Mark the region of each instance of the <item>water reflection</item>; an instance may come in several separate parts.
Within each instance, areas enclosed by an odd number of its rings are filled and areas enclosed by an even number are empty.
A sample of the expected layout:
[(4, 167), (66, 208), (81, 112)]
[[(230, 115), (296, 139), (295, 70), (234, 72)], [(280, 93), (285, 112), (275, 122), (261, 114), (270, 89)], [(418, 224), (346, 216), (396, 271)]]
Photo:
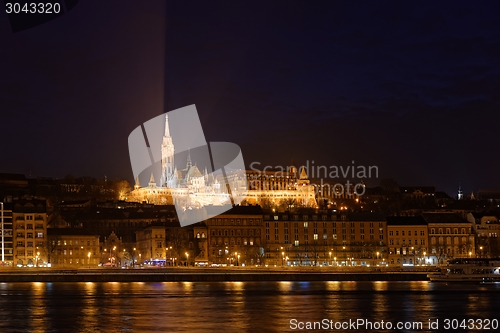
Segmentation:
[(31, 332), (45, 332), (47, 328), (45, 320), (46, 320), (46, 314), (45, 295), (46, 289), (44, 283), (36, 282), (31, 284), (32, 297), (32, 301), (27, 311), (30, 315), (30, 319), (29, 323)]
[(290, 320), (307, 321), (319, 321), (326, 319), (334, 322), (361, 319), (376, 321), (419, 321), (427, 323), (429, 319), (460, 318), (497, 318), (496, 310), (500, 305), (499, 286), (490, 286), (430, 283), (423, 282), (248, 282), (203, 283), (182, 282), (178, 283), (0, 283), (0, 332), (28, 332), (74, 331), (85, 332), (109, 331), (160, 332), (195, 332), (226, 331), (255, 332), (280, 332), (290, 330)]

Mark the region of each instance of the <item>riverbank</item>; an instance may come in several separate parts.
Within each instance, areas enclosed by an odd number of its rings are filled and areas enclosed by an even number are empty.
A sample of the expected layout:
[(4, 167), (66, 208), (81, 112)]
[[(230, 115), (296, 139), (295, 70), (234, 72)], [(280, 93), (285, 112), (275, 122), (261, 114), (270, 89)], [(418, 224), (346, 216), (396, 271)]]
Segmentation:
[(428, 272), (422, 271), (382, 272), (336, 271), (306, 271), (276, 270), (208, 269), (159, 268), (161, 269), (138, 269), (122, 270), (118, 269), (56, 270), (18, 270), (0, 271), (0, 282), (184, 282), (212, 282), (239, 281), (243, 282), (254, 281), (430, 281), (427, 277)]

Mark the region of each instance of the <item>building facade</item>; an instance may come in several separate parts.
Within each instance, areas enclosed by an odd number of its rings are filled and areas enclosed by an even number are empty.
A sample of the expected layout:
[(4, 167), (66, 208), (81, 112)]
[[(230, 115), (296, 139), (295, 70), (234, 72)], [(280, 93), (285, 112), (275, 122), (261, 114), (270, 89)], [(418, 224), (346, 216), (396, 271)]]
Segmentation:
[(279, 266), (364, 266), (382, 264), (387, 260), (387, 224), (385, 219), (382, 215), (369, 213), (365, 214), (360, 213), (342, 214), (327, 211), (321, 212), (315, 212), (311, 210), (293, 214), (287, 213), (264, 214), (265, 232), (266, 265)]
[(47, 228), (47, 242), (46, 251), (47, 259), (51, 267), (60, 268), (96, 268), (101, 262), (101, 258), (99, 236), (81, 228)]
[(500, 223), (498, 217), (492, 213), (469, 213), (467, 216), (467, 220), (472, 223), (476, 238), (476, 252), (478, 257), (500, 257), (500, 238), (498, 237), (500, 233)]
[(208, 244), (207, 255), (209, 264), (224, 265), (260, 265), (264, 256), (263, 225), (263, 214), (260, 206), (237, 206), (222, 214), (204, 221), (207, 229), (208, 239)]
[(153, 265), (158, 266), (164, 266), (166, 263), (166, 232), (164, 225), (153, 224), (137, 231), (136, 232), (136, 249), (139, 260), (139, 264)]
[(388, 265), (401, 265), (406, 266), (421, 265), (429, 262), (428, 256), (430, 253), (428, 247), (428, 229), (427, 222), (420, 216), (395, 216), (391, 217), (387, 217), (387, 224), (389, 256)]
[(12, 267), (14, 262), (14, 255), (13, 234), (12, 211), (12, 202), (10, 198), (6, 198), (3, 202), (0, 202), (0, 218), (1, 228), (0, 232), (1, 250), (0, 266), (4, 267), (5, 266)]
[(436, 213), (423, 213), (422, 215), (428, 224), (429, 246), (429, 253), (428, 258), (430, 264), (438, 265), (445, 264), (448, 259), (474, 257), (476, 256), (475, 247), (475, 238), (473, 232), (472, 223), (466, 220), (459, 215), (454, 213), (440, 212)]
[(29, 266), (27, 267), (40, 266), (46, 266), (48, 257), (47, 254), (47, 217), (46, 204), (45, 200), (29, 199), (18, 199), (12, 201), (13, 240), (14, 252), (13, 264), (18, 267)]

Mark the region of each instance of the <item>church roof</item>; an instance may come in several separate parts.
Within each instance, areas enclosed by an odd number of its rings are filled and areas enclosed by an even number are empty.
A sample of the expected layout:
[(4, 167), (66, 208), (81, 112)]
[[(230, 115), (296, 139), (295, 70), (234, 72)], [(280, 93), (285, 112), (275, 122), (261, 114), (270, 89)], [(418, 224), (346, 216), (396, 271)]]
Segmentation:
[(187, 174), (186, 176), (191, 178), (192, 177), (203, 177), (203, 176), (196, 165), (195, 166), (191, 166), (187, 172)]
[(300, 179), (303, 180), (307, 180), (308, 178), (307, 174), (306, 173), (305, 168), (303, 167), (300, 174)]

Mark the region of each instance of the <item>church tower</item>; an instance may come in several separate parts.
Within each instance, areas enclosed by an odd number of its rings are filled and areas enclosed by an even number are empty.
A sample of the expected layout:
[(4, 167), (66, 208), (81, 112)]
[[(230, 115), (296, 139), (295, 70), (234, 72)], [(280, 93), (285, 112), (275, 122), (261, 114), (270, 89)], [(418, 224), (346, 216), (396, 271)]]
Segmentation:
[(174, 155), (175, 151), (171, 135), (170, 137), (168, 118), (168, 113), (165, 116), (165, 130), (161, 147), (161, 157), (162, 155), (161, 164), (162, 170), (160, 182), (160, 186), (174, 187), (173, 181), (174, 177), (174, 168), (175, 170), (174, 161)]

